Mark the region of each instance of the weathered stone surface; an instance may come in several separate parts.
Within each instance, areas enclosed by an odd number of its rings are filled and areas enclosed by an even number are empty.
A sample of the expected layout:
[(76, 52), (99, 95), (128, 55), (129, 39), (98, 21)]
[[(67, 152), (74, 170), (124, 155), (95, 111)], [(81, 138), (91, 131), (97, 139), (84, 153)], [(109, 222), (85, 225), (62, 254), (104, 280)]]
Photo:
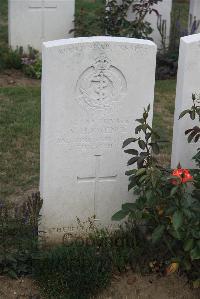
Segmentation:
[(189, 15), (188, 29), (189, 33), (193, 34), (196, 33), (200, 33), (200, 1), (198, 0), (190, 0)]
[(41, 153), (41, 160), (40, 187), (41, 195), (44, 200), (42, 223), (42, 229), (46, 231), (49, 240), (61, 240), (64, 234), (72, 230), (78, 216), (82, 221), (94, 216), (96, 224), (111, 225), (111, 216), (120, 208), (122, 203), (132, 199), (132, 192), (128, 192), (128, 179), (125, 175), (127, 161), (129, 157), (122, 151), (122, 144), (125, 139), (134, 135), (135, 121), (149, 103), (153, 106), (156, 54), (156, 46), (152, 41), (123, 38), (105, 37), (94, 37), (92, 38), (81, 38), (55, 41), (44, 43), (43, 50), (42, 108)]
[[(182, 167), (187, 168), (194, 168), (195, 166), (194, 162), (192, 162), (192, 158), (196, 153), (198, 145), (193, 143), (188, 145), (187, 138), (184, 133), (186, 129), (193, 128), (195, 124), (194, 120), (193, 122), (188, 115), (178, 121), (179, 116), (182, 111), (191, 107), (192, 105), (192, 93), (200, 94), (200, 34), (196, 34), (181, 38), (179, 55), (178, 70), (175, 107), (174, 124), (173, 142), (172, 149), (172, 161), (171, 163), (173, 168), (176, 168), (180, 161)], [(197, 120), (196, 124), (198, 124)]]
[[(153, 29), (151, 36), (153, 40), (157, 45), (159, 50), (163, 50), (164, 45), (162, 43), (162, 37), (160, 32), (162, 32), (162, 28), (164, 28), (163, 32), (164, 34), (165, 47), (169, 46), (170, 37), (171, 21), (172, 1), (173, 0), (164, 0), (161, 2), (156, 3), (153, 8), (157, 10), (159, 14), (159, 18), (158, 20), (156, 14), (152, 12), (152, 13), (147, 15), (146, 19), (151, 25)], [(160, 29), (157, 29), (159, 25)]]
[(38, 50), (41, 50), (42, 42), (52, 40), (70, 37), (73, 35), (68, 33), (73, 27), (74, 14), (75, 6), (75, 0), (9, 0), (9, 43), (12, 48), (16, 48), (18, 46), (22, 46), (26, 51), (29, 45), (30, 46)]

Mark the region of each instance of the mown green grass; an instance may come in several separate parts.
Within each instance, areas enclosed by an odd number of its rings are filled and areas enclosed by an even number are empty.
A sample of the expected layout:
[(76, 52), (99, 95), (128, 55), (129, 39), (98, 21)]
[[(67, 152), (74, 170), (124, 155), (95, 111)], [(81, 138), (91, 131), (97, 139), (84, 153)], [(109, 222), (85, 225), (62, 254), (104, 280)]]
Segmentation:
[[(6, 197), (13, 195), (21, 194), (25, 191), (34, 188), (38, 188), (39, 176), (39, 153), (40, 131), (40, 87), (6, 87), (0, 89), (0, 197)], [(154, 113), (154, 118), (153, 125), (161, 135), (163, 139), (170, 141), (162, 147), (161, 161), (166, 164), (169, 163), (170, 158), (172, 130), (173, 115), (175, 91), (175, 80), (156, 81)]]
[(40, 122), (40, 89), (35, 87), (34, 88), (26, 87), (8, 87), (4, 88), (0, 88), (0, 196), (5, 197), (14, 194), (20, 194), (24, 191), (34, 187), (38, 186), (39, 170), (39, 144)]
[(161, 145), (160, 161), (163, 165), (170, 166), (170, 159), (172, 142), (173, 128), (174, 108), (175, 102), (175, 98), (176, 80), (159, 80), (161, 81), (156, 81), (154, 111), (153, 126), (157, 131), (161, 137), (162, 141), (165, 141)]

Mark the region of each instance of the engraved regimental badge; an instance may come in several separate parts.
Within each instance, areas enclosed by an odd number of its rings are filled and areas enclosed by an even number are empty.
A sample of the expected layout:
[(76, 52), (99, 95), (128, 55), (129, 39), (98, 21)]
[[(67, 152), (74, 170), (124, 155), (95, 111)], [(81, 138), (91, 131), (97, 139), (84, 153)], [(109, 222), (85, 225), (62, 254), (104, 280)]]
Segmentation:
[(96, 58), (94, 64), (86, 69), (80, 76), (77, 83), (76, 88), (76, 98), (81, 105), (88, 109), (100, 110), (103, 109), (112, 108), (114, 103), (119, 101), (119, 99), (123, 98), (125, 94), (127, 89), (127, 85), (126, 80), (124, 76), (120, 70), (112, 65), (109, 59), (104, 54), (100, 54), (100, 56)]

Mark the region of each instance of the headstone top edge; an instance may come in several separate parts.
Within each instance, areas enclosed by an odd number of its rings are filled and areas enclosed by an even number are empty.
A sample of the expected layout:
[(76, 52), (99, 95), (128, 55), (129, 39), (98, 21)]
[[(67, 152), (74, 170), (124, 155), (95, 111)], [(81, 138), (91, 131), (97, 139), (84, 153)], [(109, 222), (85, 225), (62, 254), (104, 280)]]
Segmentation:
[(199, 42), (200, 40), (200, 33), (196, 34), (194, 34), (182, 37), (181, 36), (181, 41), (185, 43), (186, 43), (190, 44), (188, 43)]
[(43, 42), (43, 48), (49, 48), (61, 46), (85, 43), (104, 42), (122, 43), (131, 44), (147, 45), (150, 46), (157, 48), (156, 44), (153, 42), (149, 40), (140, 39), (123, 37), (100, 36), (99, 36), (96, 36), (92, 37), (82, 37), (63, 39), (55, 40), (51, 41)]

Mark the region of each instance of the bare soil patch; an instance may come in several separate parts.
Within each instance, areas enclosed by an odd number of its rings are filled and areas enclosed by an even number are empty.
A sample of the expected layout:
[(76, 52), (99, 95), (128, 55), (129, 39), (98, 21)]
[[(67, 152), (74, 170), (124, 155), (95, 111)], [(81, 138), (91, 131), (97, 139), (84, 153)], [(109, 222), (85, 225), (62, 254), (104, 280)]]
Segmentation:
[(12, 70), (8, 69), (10, 70), (6, 70), (1, 73), (0, 74), (0, 87), (4, 87), (19, 86), (40, 86), (40, 80), (29, 78), (24, 75), (20, 70), (10, 69)]
[(199, 299), (200, 297), (199, 290), (191, 289), (186, 279), (175, 274), (165, 277), (161, 277), (155, 274), (143, 276), (136, 274), (131, 273), (133, 272), (127, 272), (122, 276), (113, 280), (110, 288), (104, 292), (105, 293), (98, 297), (100, 299), (136, 299)]
[(0, 299), (42, 299), (41, 295), (39, 293), (39, 289), (34, 281), (28, 278), (24, 278), (16, 280), (12, 279), (2, 276), (0, 276)]
[[(167, 277), (160, 277), (157, 275), (152, 275), (142, 276), (134, 274), (132, 272), (128, 272), (123, 275), (119, 276), (115, 276), (112, 282), (110, 287), (97, 297), (99, 299), (199, 299), (200, 295), (199, 290), (190, 289), (190, 287), (186, 280), (186, 279), (175, 274)], [(6, 277), (0, 276), (0, 299), (44, 299), (41, 294), (36, 282), (28, 278), (25, 278), (17, 280), (13, 280)]]

